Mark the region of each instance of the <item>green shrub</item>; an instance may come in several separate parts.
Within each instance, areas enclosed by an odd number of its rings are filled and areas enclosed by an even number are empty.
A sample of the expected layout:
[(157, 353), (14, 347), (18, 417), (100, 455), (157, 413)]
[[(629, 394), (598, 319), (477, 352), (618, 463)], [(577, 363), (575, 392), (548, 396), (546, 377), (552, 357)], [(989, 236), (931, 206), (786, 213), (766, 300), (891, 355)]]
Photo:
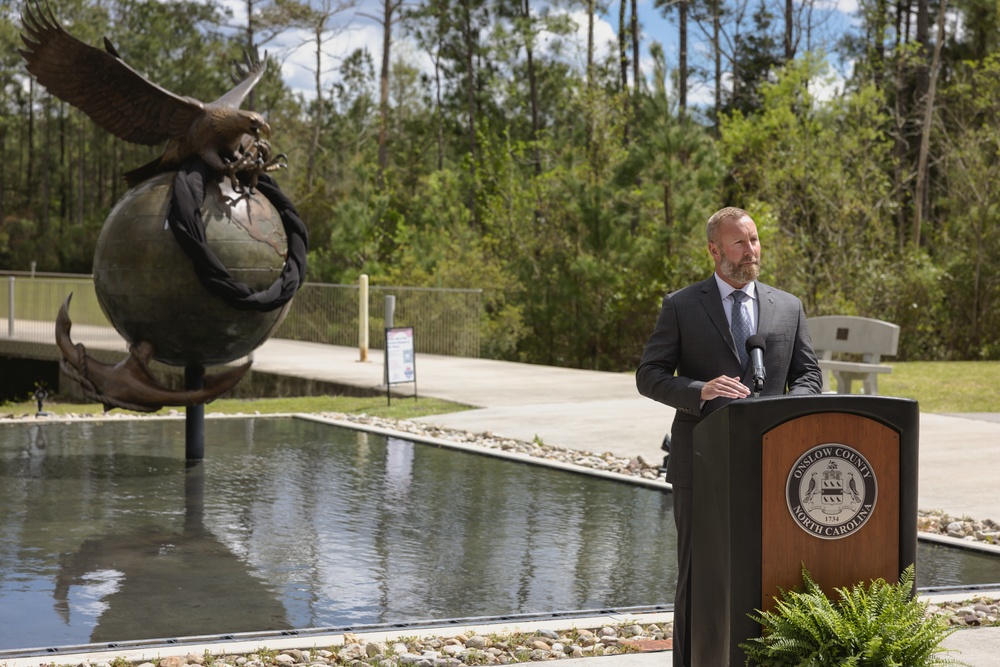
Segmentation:
[(922, 667), (963, 663), (939, 656), (947, 650), (940, 644), (953, 630), (944, 618), (926, 616), (926, 605), (912, 596), (915, 572), (912, 565), (903, 572), (898, 584), (889, 584), (880, 578), (867, 587), (858, 583), (850, 589), (836, 588), (839, 598), (834, 601), (828, 598), (803, 567), (804, 592), (784, 591), (774, 610), (765, 612), (758, 610), (749, 616), (763, 627), (763, 636), (740, 644), (748, 657), (747, 664), (755, 663), (767, 667), (795, 666), (800, 667)]

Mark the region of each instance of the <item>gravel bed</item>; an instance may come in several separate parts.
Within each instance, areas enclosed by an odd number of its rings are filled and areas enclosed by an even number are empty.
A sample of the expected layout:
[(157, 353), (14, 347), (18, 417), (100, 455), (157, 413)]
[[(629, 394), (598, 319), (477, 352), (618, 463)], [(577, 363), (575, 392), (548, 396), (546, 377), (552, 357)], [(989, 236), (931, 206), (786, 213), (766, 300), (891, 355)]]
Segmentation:
[[(563, 631), (541, 630), (526, 633), (481, 635), (472, 633), (458, 633), (445, 636), (430, 635), (386, 641), (372, 641), (364, 636), (346, 633), (342, 643), (322, 648), (294, 649), (271, 651), (264, 648), (248, 654), (210, 655), (192, 654), (169, 656), (152, 661), (131, 663), (137, 667), (323, 667), (337, 665), (348, 667), (455, 667), (511, 664), (593, 656), (607, 656), (649, 650), (663, 650), (669, 646), (671, 623), (642, 625), (633, 623), (589, 629), (579, 628)], [(124, 667), (113, 662), (82, 662), (76, 667)]]
[(574, 465), (607, 472), (635, 476), (648, 480), (655, 480), (662, 476), (659, 469), (663, 459), (649, 460), (641, 455), (633, 458), (616, 456), (610, 453), (590, 453), (570, 448), (548, 445), (540, 441), (526, 442), (501, 437), (489, 432), (477, 433), (445, 428), (426, 423), (373, 417), (365, 414), (319, 413), (321, 417), (415, 435), (510, 452), (545, 460)]
[(919, 510), (917, 523), (918, 531), (942, 535), (967, 541), (1000, 546), (1000, 525), (991, 519), (975, 520), (968, 517), (952, 517), (940, 510)]

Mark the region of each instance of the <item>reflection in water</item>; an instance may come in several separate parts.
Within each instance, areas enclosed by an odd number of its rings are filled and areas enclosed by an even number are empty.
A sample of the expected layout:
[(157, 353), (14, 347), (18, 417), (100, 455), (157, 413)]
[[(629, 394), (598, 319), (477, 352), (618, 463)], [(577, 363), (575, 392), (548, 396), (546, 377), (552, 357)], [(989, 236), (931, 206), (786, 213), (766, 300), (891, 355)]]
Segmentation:
[[(669, 493), (295, 419), (207, 420), (205, 462), (186, 467), (183, 420), (147, 420), (68, 424), (0, 424), (0, 650), (247, 631), (260, 631), (665, 604), (673, 598), (675, 543)], [(918, 555), (918, 582), (922, 587), (957, 578), (964, 583), (1000, 582), (1000, 559), (971, 560), (953, 549), (927, 557), (923, 546)]]
[(134, 639), (510, 614), (664, 603), (672, 598), (674, 546), (668, 494), (294, 419), (254, 420), (209, 420), (206, 424), (206, 461), (192, 468), (184, 467), (183, 421), (140, 420), (97, 423), (0, 426), (0, 650)]
[(1000, 560), (997, 556), (973, 550), (953, 548), (931, 543), (919, 542), (917, 552), (917, 587), (922, 588), (936, 588), (1000, 583)]
[(203, 526), (204, 468), (200, 461), (183, 469), (184, 489), (184, 515), (180, 530), (149, 523), (127, 531), (116, 530), (85, 540), (75, 552), (62, 555), (55, 581), (56, 610), (67, 625), (72, 625), (70, 595), (74, 587), (99, 593), (99, 601), (88, 612), (97, 619), (90, 636), (91, 642), (107, 642), (163, 636), (170, 637), (289, 628), (283, 607), (260, 579), (252, 576), (247, 567)]

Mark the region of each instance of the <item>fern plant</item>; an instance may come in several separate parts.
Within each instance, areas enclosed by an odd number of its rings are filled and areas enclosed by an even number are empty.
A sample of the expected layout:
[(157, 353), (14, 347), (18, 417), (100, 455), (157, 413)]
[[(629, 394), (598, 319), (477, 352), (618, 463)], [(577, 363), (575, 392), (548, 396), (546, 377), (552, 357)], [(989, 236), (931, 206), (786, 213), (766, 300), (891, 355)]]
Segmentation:
[(862, 584), (835, 589), (839, 599), (834, 601), (827, 597), (803, 567), (804, 591), (784, 591), (774, 610), (749, 614), (751, 618), (763, 627), (763, 635), (739, 645), (746, 652), (748, 665), (753, 663), (767, 667), (924, 667), (965, 664), (939, 655), (947, 651), (940, 643), (954, 631), (944, 618), (926, 616), (926, 605), (910, 595), (915, 579), (915, 568), (911, 565), (902, 574), (898, 584), (890, 584), (880, 578), (866, 587)]

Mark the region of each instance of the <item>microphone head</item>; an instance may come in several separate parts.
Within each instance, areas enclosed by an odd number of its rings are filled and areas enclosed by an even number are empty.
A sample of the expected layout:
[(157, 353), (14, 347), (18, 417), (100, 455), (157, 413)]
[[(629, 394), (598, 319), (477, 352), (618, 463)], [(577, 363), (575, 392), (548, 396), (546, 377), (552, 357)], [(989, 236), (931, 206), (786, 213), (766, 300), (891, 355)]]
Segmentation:
[(752, 349), (759, 348), (762, 352), (766, 351), (766, 341), (764, 336), (757, 334), (755, 334), (748, 337), (745, 344), (747, 352), (750, 352)]

